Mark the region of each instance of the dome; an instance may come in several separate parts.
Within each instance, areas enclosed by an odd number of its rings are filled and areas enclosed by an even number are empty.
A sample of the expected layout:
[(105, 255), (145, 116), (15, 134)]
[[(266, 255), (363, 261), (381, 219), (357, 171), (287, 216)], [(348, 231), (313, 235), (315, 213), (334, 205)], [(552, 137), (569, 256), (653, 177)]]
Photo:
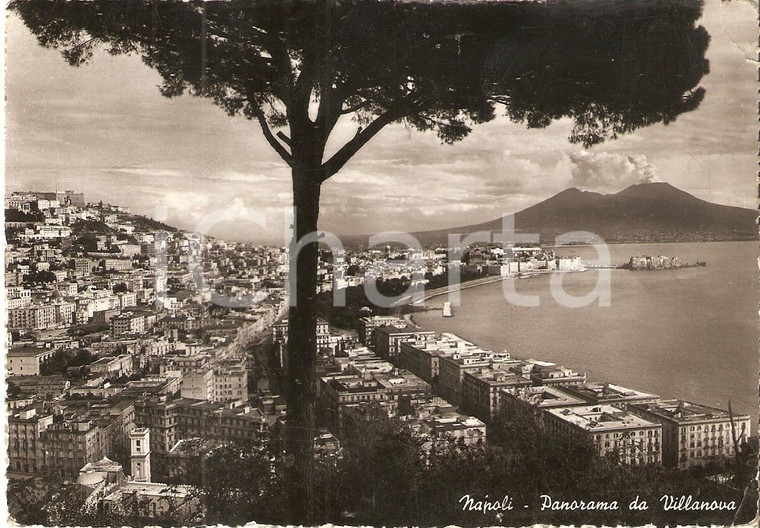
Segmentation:
[(97, 472), (93, 471), (93, 472), (80, 473), (79, 477), (77, 479), (77, 484), (79, 484), (90, 487), (95, 487), (102, 483), (102, 482), (106, 480), (106, 474), (102, 472)]

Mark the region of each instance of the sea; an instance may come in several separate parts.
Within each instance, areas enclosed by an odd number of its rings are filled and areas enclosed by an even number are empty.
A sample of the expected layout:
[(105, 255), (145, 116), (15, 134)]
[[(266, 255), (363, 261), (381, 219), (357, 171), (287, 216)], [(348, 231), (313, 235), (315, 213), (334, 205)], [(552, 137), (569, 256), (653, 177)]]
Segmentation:
[[(596, 288), (609, 288), (609, 306), (600, 306), (598, 298), (583, 307), (569, 307), (552, 288), (550, 274), (523, 279), (506, 279), (519, 295), (537, 297), (538, 306), (519, 306), (505, 298), (503, 281), (461, 290), (459, 306), (452, 306), (453, 317), (444, 318), (440, 309), (447, 296), (434, 297), (424, 303), (433, 310), (414, 314), (413, 321), (424, 329), (456, 334), (484, 348), (499, 352), (505, 350), (517, 358), (549, 361), (586, 373), (589, 380), (608, 382), (670, 398), (678, 398), (726, 409), (730, 400), (734, 413), (752, 415), (753, 434), (757, 434), (758, 394), (758, 304), (760, 297), (757, 242), (710, 242), (705, 243), (631, 244), (608, 245), (612, 265), (626, 263), (631, 256), (652, 255), (679, 257), (682, 263), (706, 262), (706, 266), (652, 271), (600, 270), (560, 274), (564, 294), (577, 297), (587, 296)], [(599, 259), (594, 247), (565, 247), (555, 249), (557, 256), (580, 256), (584, 263)]]

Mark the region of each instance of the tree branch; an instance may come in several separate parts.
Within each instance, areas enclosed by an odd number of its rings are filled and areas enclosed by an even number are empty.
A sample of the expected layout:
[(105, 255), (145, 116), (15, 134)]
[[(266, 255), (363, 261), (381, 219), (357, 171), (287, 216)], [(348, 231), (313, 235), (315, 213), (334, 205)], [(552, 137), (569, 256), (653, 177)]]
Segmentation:
[(255, 101), (251, 106), (253, 112), (259, 122), (265, 137), (269, 143), (273, 148), (288, 165), (292, 167), (293, 165), (293, 158), (291, 154), (277, 139), (272, 133), (266, 120), (266, 118), (263, 112)]
[(343, 109), (341, 109), (341, 115), (343, 115), (353, 113), (357, 111), (370, 105), (372, 101), (368, 100), (365, 100), (360, 103), (350, 107)]
[(284, 133), (282, 131), (278, 131), (276, 135), (279, 138), (289, 147), (291, 147), (291, 141), (289, 137)]
[(386, 125), (404, 116), (405, 112), (399, 106), (384, 113), (378, 117), (364, 129), (360, 127), (354, 137), (349, 141), (340, 149), (326, 162), (322, 166), (322, 183), (326, 180), (339, 171), (351, 158), (355, 154)]
[(420, 115), (416, 117), (418, 117), (434, 126), (444, 127), (447, 126), (447, 123), (422, 115)]

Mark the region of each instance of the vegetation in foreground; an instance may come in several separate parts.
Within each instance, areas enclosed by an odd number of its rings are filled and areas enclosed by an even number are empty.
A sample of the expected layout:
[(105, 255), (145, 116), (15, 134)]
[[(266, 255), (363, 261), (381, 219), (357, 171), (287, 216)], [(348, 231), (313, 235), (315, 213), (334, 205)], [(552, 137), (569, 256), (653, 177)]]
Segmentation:
[[(756, 514), (757, 489), (752, 470), (757, 460), (756, 450), (743, 445), (740, 456), (722, 466), (684, 471), (657, 466), (621, 466), (613, 459), (597, 457), (591, 446), (581, 441), (569, 442), (559, 441), (545, 430), (538, 415), (528, 412), (498, 421), (489, 428), (489, 447), (466, 447), (455, 442), (432, 442), (415, 434), (402, 419), (384, 417), (378, 408), (369, 420), (354, 427), (344, 437), (339, 454), (321, 455), (315, 463), (315, 522), (357, 525), (503, 525), (550, 524), (635, 525), (716, 524), (748, 523)], [(185, 475), (183, 480), (194, 485), (202, 511), (191, 519), (171, 512), (155, 517), (135, 507), (132, 511), (115, 513), (85, 507), (82, 487), (52, 479), (9, 482), (8, 505), (17, 522), (79, 526), (223, 524), (233, 526), (252, 521), (286, 525), (284, 470), (289, 458), (282, 456), (282, 437), (276, 429), (267, 442), (232, 443), (213, 449)], [(736, 511), (664, 511), (660, 499), (664, 494), (689, 495), (698, 500), (736, 501)], [(541, 495), (548, 495), (557, 501), (618, 501), (618, 510), (580, 511), (541, 511)], [(460, 499), (467, 494), (478, 499), (488, 498), (499, 502), (508, 494), (515, 508), (500, 512), (464, 511)], [(648, 511), (629, 511), (628, 505), (636, 497), (648, 503)], [(709, 475), (719, 472), (728, 477), (722, 484)]]

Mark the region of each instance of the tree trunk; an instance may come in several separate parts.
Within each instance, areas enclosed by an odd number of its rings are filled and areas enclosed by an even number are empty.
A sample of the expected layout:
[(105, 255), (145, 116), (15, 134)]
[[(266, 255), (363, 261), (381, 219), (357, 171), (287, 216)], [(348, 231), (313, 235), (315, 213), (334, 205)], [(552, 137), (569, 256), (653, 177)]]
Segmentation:
[[(287, 421), (285, 438), (286, 466), (287, 521), (292, 524), (312, 524), (314, 511), (313, 469), (314, 465), (313, 452), (315, 417), (316, 379), (315, 373), (317, 312), (316, 308), (318, 253), (318, 246), (315, 236), (319, 210), (320, 184), (317, 175), (319, 164), (305, 163), (295, 163), (293, 170), (294, 220), (294, 236), (289, 252), (290, 305), (288, 323), (287, 410)], [(299, 241), (311, 236), (310, 242), (299, 245)]]

